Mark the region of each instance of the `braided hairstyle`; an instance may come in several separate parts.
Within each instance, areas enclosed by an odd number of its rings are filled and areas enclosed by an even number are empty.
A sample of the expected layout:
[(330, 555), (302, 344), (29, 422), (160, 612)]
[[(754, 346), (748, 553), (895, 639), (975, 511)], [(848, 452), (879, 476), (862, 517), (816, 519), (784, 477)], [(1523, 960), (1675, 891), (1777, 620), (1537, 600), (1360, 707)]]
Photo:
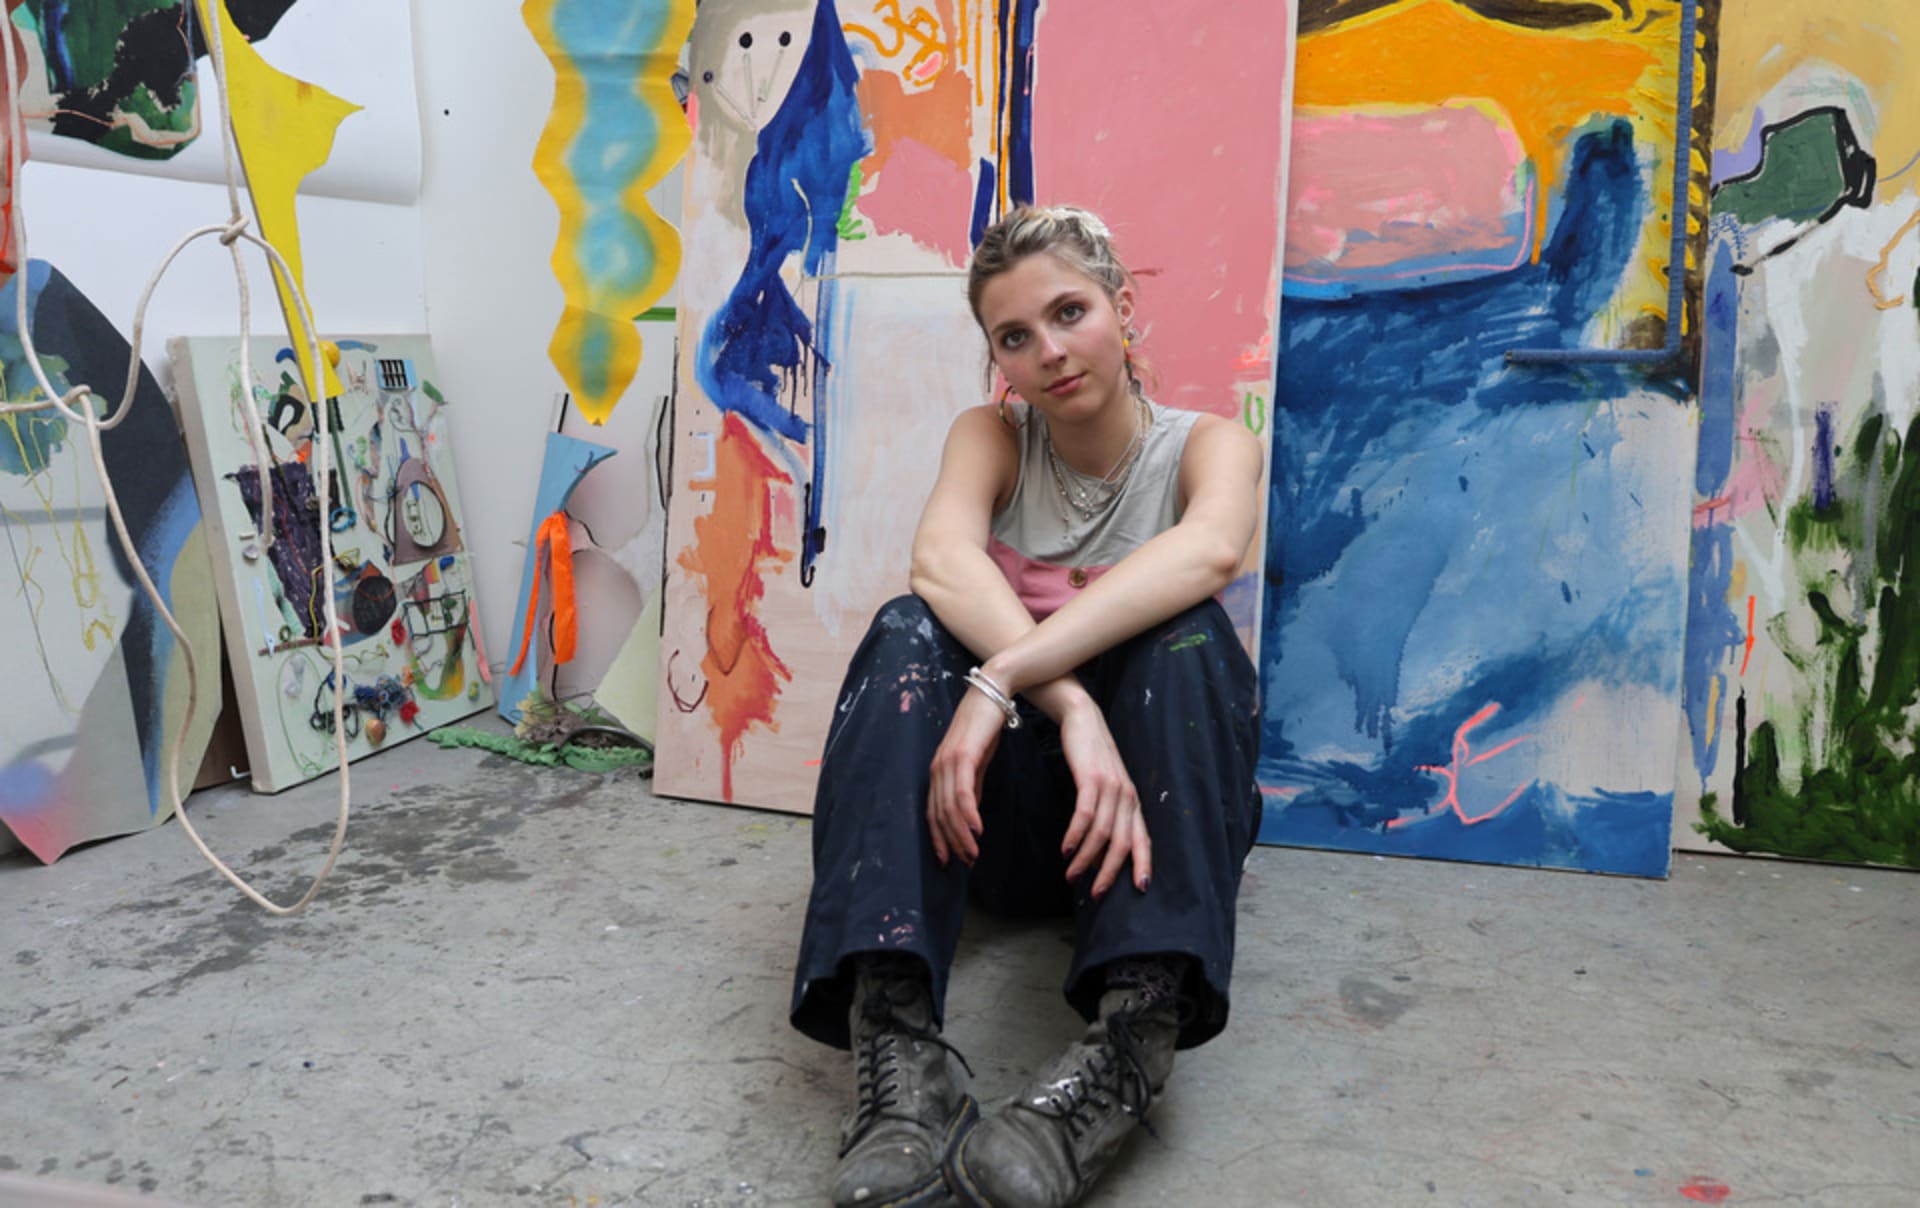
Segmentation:
[[(980, 303), (986, 283), (1031, 255), (1048, 253), (1100, 286), (1111, 301), (1116, 299), (1121, 289), (1134, 283), (1134, 277), (1117, 255), (1110, 229), (1096, 214), (1078, 207), (1054, 204), (1050, 206), (1022, 206), (1012, 210), (985, 231), (972, 256), (968, 273), (968, 302), (977, 322), (981, 322)], [(1130, 355), (1128, 365), (1129, 385), (1135, 394), (1145, 397), (1138, 355)], [(1142, 333), (1130, 326), (1124, 332), (1130, 345), (1139, 343)]]

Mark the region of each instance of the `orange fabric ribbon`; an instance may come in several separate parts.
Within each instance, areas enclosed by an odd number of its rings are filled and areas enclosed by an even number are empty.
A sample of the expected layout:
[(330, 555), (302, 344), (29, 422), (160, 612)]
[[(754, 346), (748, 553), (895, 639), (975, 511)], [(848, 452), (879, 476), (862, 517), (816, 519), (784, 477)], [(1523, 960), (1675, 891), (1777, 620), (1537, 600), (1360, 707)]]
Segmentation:
[(518, 676), (525, 661), (533, 634), (537, 627), (543, 566), (550, 582), (553, 629), (553, 660), (556, 665), (570, 662), (575, 655), (577, 640), (577, 617), (573, 580), (571, 544), (565, 511), (557, 511), (545, 519), (535, 532), (536, 560), (518, 655), (510, 673)]

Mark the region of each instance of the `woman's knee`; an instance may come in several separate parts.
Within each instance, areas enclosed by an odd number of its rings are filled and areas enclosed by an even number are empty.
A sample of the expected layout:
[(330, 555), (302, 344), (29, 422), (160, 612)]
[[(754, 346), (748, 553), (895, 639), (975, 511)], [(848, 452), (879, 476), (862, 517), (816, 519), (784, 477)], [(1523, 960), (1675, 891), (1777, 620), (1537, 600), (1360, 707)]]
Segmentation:
[(921, 660), (954, 644), (953, 638), (922, 598), (911, 593), (892, 598), (878, 609), (870, 625), (859, 657), (887, 662)]
[(872, 623), (872, 628), (877, 631), (918, 633), (939, 627), (939, 622), (924, 599), (912, 593), (905, 593), (889, 600), (878, 609)]

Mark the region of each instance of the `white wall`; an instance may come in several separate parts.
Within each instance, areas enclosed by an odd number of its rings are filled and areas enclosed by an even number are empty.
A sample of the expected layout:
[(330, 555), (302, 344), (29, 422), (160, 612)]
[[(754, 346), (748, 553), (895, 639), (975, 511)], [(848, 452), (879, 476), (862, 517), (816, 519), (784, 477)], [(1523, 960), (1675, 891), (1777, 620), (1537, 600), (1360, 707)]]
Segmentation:
[[(22, 174), (30, 254), (57, 267), (129, 338), (136, 305), (148, 279), (177, 240), (196, 227), (229, 220), (227, 192), (220, 186), (29, 161)], [(376, 331), (419, 331), (425, 327), (426, 313), (417, 208), (305, 196), (298, 202), (308, 293), (322, 324)], [(171, 336), (228, 334), (238, 330), (237, 297), (229, 253), (213, 238), (205, 238), (177, 258), (150, 306), (142, 352), (147, 365), (167, 382), (165, 340)], [(249, 246), (246, 265), (253, 296), (252, 317), (258, 332), (285, 331), (265, 258)]]

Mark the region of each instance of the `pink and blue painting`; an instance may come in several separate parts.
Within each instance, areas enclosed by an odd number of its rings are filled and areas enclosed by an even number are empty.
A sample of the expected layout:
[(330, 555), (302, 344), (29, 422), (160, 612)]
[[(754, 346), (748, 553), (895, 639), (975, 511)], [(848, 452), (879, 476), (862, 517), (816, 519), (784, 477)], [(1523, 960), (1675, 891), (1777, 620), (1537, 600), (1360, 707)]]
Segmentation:
[[(990, 398), (984, 340), (967, 306), (965, 282), (971, 248), (987, 225), (1021, 202), (1082, 204), (1102, 214), (1135, 273), (1158, 402), (1233, 418), (1263, 437), (1269, 421), (1294, 8), (1271, 0), (1190, 0), (1139, 6), (1120, 22), (1098, 1), (703, 0), (690, 33), (684, 256), (678, 287), (679, 358), (672, 420), (656, 788), (671, 795), (803, 812), (808, 810), (842, 672), (876, 609), (906, 589), (913, 531), (953, 416)], [(1258, 624), (1256, 562), (1226, 597), (1248, 640)]]
[(1263, 842), (1657, 877), (1667, 872), (1674, 789), (1672, 719), (1679, 709), (1693, 419), (1681, 370), (1507, 364), (1509, 350), (1656, 347), (1664, 341), (1679, 33), (1677, 12), (1624, 16), (1611, 7), (1412, 0), (1367, 6), (1315, 0), (1302, 4), (1288, 237), (1276, 383), (1261, 651)]

